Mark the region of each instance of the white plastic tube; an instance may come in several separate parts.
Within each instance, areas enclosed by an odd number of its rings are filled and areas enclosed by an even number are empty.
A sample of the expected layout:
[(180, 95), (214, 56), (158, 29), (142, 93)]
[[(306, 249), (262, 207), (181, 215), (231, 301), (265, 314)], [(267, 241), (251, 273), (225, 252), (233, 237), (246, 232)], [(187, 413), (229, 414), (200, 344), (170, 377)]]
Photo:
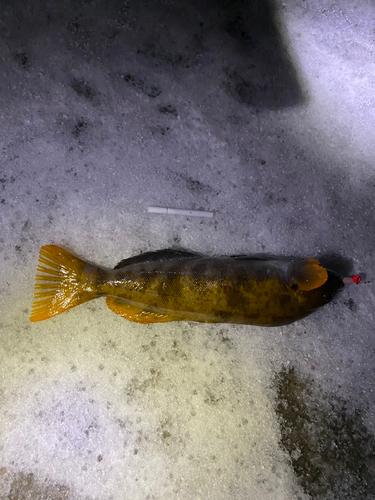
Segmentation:
[(161, 207), (153, 207), (149, 206), (148, 209), (148, 213), (162, 214), (175, 215), (189, 216), (194, 217), (201, 217), (212, 218), (213, 216), (213, 212), (202, 211), (190, 210), (186, 210), (173, 208)]

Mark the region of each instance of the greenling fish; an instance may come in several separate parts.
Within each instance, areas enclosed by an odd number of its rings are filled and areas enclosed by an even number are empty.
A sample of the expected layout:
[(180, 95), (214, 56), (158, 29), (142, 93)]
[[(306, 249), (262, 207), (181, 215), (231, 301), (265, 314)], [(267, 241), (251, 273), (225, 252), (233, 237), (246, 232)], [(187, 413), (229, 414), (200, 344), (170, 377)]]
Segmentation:
[(330, 301), (345, 284), (361, 281), (357, 274), (351, 278), (341, 278), (335, 273), (326, 269), (314, 258), (303, 259), (244, 256), (210, 257), (182, 250), (169, 249), (146, 253), (123, 260), (112, 270), (102, 268), (83, 261), (66, 250), (54, 245), (48, 245), (41, 248), (37, 272), (33, 305), (30, 320), (34, 322), (47, 319), (94, 298), (105, 296), (107, 305), (115, 313), (131, 321), (142, 323), (177, 321), (192, 321), (214, 323), (248, 324), (262, 326), (275, 326), (289, 324), (306, 316)]

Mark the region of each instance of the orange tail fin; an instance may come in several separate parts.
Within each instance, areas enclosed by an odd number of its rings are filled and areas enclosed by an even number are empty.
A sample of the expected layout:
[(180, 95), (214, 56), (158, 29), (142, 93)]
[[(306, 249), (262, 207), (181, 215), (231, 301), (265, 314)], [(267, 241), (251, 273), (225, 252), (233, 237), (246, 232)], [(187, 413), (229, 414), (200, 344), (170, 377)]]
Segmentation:
[(84, 270), (86, 263), (82, 260), (76, 257), (66, 250), (54, 245), (46, 245), (41, 248), (38, 265), (34, 290), (34, 300), (30, 320), (31, 322), (41, 321), (52, 317), (95, 297), (95, 293), (87, 287), (87, 276)]

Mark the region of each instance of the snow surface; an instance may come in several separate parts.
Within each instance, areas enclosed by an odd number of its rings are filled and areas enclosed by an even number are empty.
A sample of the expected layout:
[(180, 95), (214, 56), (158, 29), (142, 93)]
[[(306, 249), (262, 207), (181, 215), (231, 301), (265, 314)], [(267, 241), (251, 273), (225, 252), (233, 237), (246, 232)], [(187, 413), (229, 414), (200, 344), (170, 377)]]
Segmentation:
[[(102, 499), (241, 499), (374, 498), (374, 366), (374, 283), (346, 288), (334, 302), (301, 322), (280, 328), (184, 323), (141, 325), (128, 322), (109, 311), (101, 299), (42, 323), (29, 324), (35, 270), (40, 245), (55, 243), (94, 263), (111, 267), (124, 258), (148, 250), (178, 246), (209, 254), (266, 253), (322, 257), (340, 269), (374, 279), (374, 271), (375, 4), (361, 1), (293, 0), (285, 2), (212, 0), (188, 1), (3, 1), (0, 22), (0, 83), (2, 160), (0, 166), (1, 267), (0, 300), (0, 498)], [(165, 216), (146, 213), (149, 205), (216, 212), (213, 219)]]

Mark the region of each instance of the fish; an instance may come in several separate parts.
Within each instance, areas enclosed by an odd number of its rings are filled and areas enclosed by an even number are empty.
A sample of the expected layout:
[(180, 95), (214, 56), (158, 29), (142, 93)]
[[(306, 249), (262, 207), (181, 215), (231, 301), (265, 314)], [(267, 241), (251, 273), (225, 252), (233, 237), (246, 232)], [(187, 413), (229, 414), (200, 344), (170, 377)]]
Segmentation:
[(305, 317), (329, 302), (349, 281), (357, 282), (361, 278), (356, 275), (351, 278), (342, 278), (335, 272), (327, 269), (315, 258), (296, 258), (242, 255), (224, 256), (208, 256), (180, 249), (166, 249), (148, 252), (122, 260), (111, 270), (84, 261), (67, 250), (55, 245), (44, 245), (40, 250), (30, 321), (35, 322), (51, 318), (78, 305), (99, 297), (105, 297), (108, 308), (118, 315), (130, 321), (143, 324), (176, 321), (242, 324), (269, 327), (287, 325)]

